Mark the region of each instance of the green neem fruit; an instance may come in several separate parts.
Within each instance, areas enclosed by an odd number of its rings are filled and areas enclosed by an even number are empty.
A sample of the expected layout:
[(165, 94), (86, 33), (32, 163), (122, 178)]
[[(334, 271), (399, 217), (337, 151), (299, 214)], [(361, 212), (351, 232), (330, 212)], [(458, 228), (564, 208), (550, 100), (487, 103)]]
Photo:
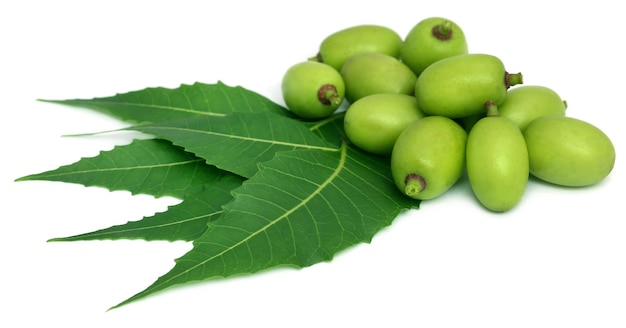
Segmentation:
[(394, 93), (412, 95), (413, 93), (417, 77), (409, 67), (404, 64), (398, 59), (391, 56), (379, 53), (366, 53), (353, 56), (345, 62), (340, 72), (344, 80), (346, 88), (346, 100), (353, 102), (365, 96), (380, 93)]
[(529, 164), (528, 153), (524, 137), (518, 126), (508, 119), (497, 115), (497, 112), (491, 113), (474, 124), (468, 135), (466, 151), (466, 165), (468, 178), (473, 192), (480, 203), (487, 209), (498, 212), (510, 210), (518, 204), (525, 192), (529, 176)]
[(287, 107), (298, 116), (307, 120), (314, 120), (324, 118), (329, 116), (342, 104), (345, 94), (345, 85), (340, 73), (330, 66), (323, 63), (308, 61), (304, 61), (291, 66), (286, 72), (283, 77), (281, 87), (283, 98)]
[(613, 168), (615, 160), (615, 149), (609, 137), (597, 127), (585, 121), (570, 117), (552, 115), (538, 118), (529, 123), (523, 132), (529, 153), (530, 174), (542, 180), (558, 185), (574, 187), (586, 186), (595, 184), (607, 177)]
[(439, 115), (454, 118), (462, 118), (482, 112), (486, 103), (491, 101), (499, 105), (506, 99), (508, 87), (522, 83), (522, 73), (509, 74), (500, 59), (492, 55), (484, 54), (463, 54), (442, 59), (430, 65), (420, 74), (415, 85), (415, 94), (420, 108), (429, 115)]
[(465, 35), (460, 27), (455, 23), (448, 19), (440, 17), (432, 17), (421, 20), (413, 27), (406, 36), (400, 51), (400, 59), (415, 72), (419, 76), (423, 70), (431, 64), (441, 59), (457, 55), (468, 53), (468, 47)]
[(426, 115), (418, 108), (416, 99), (412, 96), (401, 94), (375, 94), (361, 98), (349, 106), (345, 114), (344, 121), (344, 127), (346, 135), (350, 141), (358, 147), (370, 153), (378, 155), (390, 155), (397, 138), (408, 125)]
[(333, 67), (339, 71), (347, 59), (357, 54), (374, 52), (375, 53), (381, 53), (398, 58), (400, 53), (400, 48), (402, 44), (402, 38), (398, 33), (391, 29), (383, 26), (375, 25), (357, 25), (336, 32), (326, 37), (321, 43), (317, 56), (309, 59), (325, 63)]
[(398, 137), (392, 151), (391, 158), (391, 170), (394, 181), (399, 190), (409, 197), (422, 200), (431, 199), (439, 196), (449, 189), (461, 176), (465, 168), (465, 151), (467, 136), (465, 130), (452, 119), (441, 116), (426, 116), (409, 125)]
[(539, 117), (549, 115), (556, 115), (565, 116), (566, 110), (566, 102), (553, 90), (545, 86), (531, 85), (525, 85), (510, 89), (504, 102), (498, 106), (499, 115), (509, 119), (515, 123), (522, 130), (533, 120)]

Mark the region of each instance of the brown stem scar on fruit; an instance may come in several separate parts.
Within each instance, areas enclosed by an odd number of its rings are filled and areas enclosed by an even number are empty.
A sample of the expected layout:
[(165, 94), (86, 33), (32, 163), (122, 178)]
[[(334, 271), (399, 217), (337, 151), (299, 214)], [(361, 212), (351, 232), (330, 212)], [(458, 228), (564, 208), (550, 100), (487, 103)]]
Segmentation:
[(427, 185), (425, 179), (419, 174), (412, 173), (407, 175), (404, 182), (405, 184), (405, 194), (410, 197), (416, 196), (418, 194), (423, 190), (425, 190)]
[(433, 27), (432, 31), (432, 35), (438, 39), (444, 41), (449, 40), (452, 36), (453, 32), (452, 27), (452, 23), (449, 21), (445, 21)]
[(343, 100), (341, 98), (338, 94), (335, 86), (330, 84), (328, 84), (321, 86), (318, 90), (318, 99), (322, 104), (327, 105), (333, 104), (336, 105)]

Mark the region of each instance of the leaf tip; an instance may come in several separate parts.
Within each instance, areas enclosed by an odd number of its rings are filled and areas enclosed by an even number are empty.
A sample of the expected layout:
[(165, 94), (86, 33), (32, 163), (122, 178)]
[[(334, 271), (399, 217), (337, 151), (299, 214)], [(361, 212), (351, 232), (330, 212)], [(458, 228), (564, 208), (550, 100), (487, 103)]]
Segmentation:
[(15, 180), (14, 178), (14, 182), (20, 182), (27, 181), (36, 180), (36, 174), (32, 174), (28, 175), (16, 178)]
[(123, 305), (123, 303), (122, 303), (115, 305), (108, 308), (105, 312), (108, 312), (116, 309)]

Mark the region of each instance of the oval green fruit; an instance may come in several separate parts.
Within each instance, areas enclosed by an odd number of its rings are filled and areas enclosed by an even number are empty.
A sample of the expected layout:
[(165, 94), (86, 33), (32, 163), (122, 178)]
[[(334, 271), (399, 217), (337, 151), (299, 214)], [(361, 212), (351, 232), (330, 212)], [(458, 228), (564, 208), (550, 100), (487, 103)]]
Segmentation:
[(402, 44), (402, 38), (398, 33), (388, 27), (377, 25), (356, 25), (336, 32), (326, 37), (320, 45), (318, 55), (311, 60), (316, 60), (327, 64), (333, 67), (339, 71), (347, 59), (355, 55), (365, 53), (381, 53), (398, 58), (400, 53), (400, 48)]
[(345, 95), (345, 84), (340, 74), (332, 67), (323, 63), (308, 61), (304, 61), (291, 66), (284, 75), (281, 84), (282, 95), (286, 105), (293, 113), (302, 118), (308, 120), (316, 120), (330, 116), (342, 103)]
[(449, 189), (461, 176), (465, 168), (465, 151), (467, 136), (466, 131), (452, 119), (441, 116), (426, 116), (409, 125), (398, 137), (392, 151), (391, 158), (391, 170), (394, 181), (398, 189), (409, 197), (422, 200), (431, 199), (439, 196)]
[(492, 55), (486, 54), (464, 54), (442, 59), (430, 65), (420, 74), (415, 85), (415, 94), (420, 108), (429, 115), (439, 115), (454, 118), (461, 118), (483, 112), (485, 104), (489, 101), (499, 105), (506, 99), (508, 87), (522, 83), (522, 73), (509, 74), (505, 69), (504, 65), (500, 59)]
[(418, 108), (416, 99), (412, 96), (401, 94), (375, 94), (361, 98), (349, 106), (345, 114), (344, 121), (344, 128), (346, 135), (351, 142), (361, 149), (373, 154), (380, 155), (390, 155), (396, 140), (402, 131), (410, 124), (426, 115)]
[(468, 135), (466, 153), (466, 165), (468, 178), (473, 192), (480, 203), (489, 210), (500, 212), (510, 210), (518, 204), (525, 192), (529, 176), (529, 163), (527, 147), (522, 132), (513, 122), (506, 118), (497, 116), (487, 116), (475, 123)]
[(504, 102), (498, 106), (498, 111), (500, 115), (509, 119), (515, 123), (522, 130), (533, 120), (539, 117), (549, 115), (554, 115), (565, 116), (566, 110), (566, 103), (554, 90), (544, 86), (536, 85), (523, 85), (508, 90), (508, 94)]
[(468, 53), (468, 44), (463, 30), (454, 22), (448, 19), (441, 17), (429, 17), (418, 22), (409, 32), (405, 38), (400, 51), (400, 57), (403, 62), (413, 70), (415, 74), (419, 76), (426, 67), (435, 62), (444, 58)]
[(544, 116), (531, 121), (523, 132), (528, 148), (530, 173), (540, 179), (558, 185), (576, 187), (592, 185), (601, 181), (609, 175), (613, 168), (615, 160), (615, 147), (607, 135), (597, 127), (585, 121), (571, 117), (557, 116)]
[(353, 102), (365, 96), (380, 93), (394, 93), (412, 95), (417, 78), (411, 69), (396, 58), (391, 56), (379, 53), (366, 53), (353, 56), (345, 62), (340, 72), (346, 87), (346, 100)]

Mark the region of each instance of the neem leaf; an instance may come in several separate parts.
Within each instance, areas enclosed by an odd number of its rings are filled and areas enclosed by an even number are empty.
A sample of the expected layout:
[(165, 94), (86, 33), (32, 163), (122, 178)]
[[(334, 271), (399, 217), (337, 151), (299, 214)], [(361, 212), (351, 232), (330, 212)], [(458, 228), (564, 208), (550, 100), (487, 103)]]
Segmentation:
[(92, 232), (69, 237), (55, 238), (48, 241), (65, 241), (117, 239), (133, 239), (175, 241), (179, 240), (186, 241), (191, 241), (202, 235), (207, 227), (207, 223), (219, 217), (223, 211), (222, 206), (233, 199), (231, 191), (241, 185), (244, 179), (231, 173), (213, 183), (201, 192), (187, 194), (182, 203), (169, 207), (166, 212), (158, 213), (151, 217), (146, 217), (140, 220)]
[(303, 122), (304, 125), (308, 127), (309, 130), (315, 133), (327, 141), (333, 144), (340, 145), (346, 138), (344, 130), (344, 120), (345, 112), (340, 112), (334, 114), (327, 118), (323, 119), (319, 121), (311, 122)]
[(252, 273), (272, 267), (287, 265), (298, 267), (306, 267), (322, 261), (329, 261), (338, 252), (359, 242), (370, 242), (374, 234), (390, 224), (401, 211), (418, 206), (419, 202), (400, 195), (391, 178), (389, 166), (386, 160), (367, 155), (344, 144), (338, 151), (297, 150), (278, 153), (274, 159), (260, 164), (260, 171), (234, 191), (235, 199), (224, 207), (224, 212), (220, 218), (209, 223), (209, 227), (205, 233), (194, 241), (194, 248), (177, 260), (173, 269), (159, 278), (149, 287), (114, 307), (119, 307), (174, 285), (215, 277), (225, 277), (240, 273)]
[(54, 170), (26, 176), (16, 179), (16, 181), (38, 180), (57, 181), (81, 184), (85, 186), (95, 186), (102, 187), (112, 190), (124, 190), (129, 191), (133, 194), (148, 194), (156, 197), (165, 196), (171, 196), (183, 199), (186, 193), (197, 192), (204, 189), (205, 184), (216, 181), (228, 173), (206, 164), (204, 160), (189, 153), (165, 140), (155, 139), (135, 140), (128, 145), (118, 146), (109, 151), (104, 151), (94, 157), (82, 159), (72, 164), (60, 167)]
[(118, 118), (124, 121), (135, 123), (151, 123), (191, 117), (214, 116), (222, 116), (234, 112), (269, 112), (288, 116), (292, 114), (283, 107), (254, 92), (239, 86), (235, 87), (228, 86), (221, 82), (214, 84), (195, 83), (191, 85), (183, 85), (174, 89), (159, 87), (130, 92), (107, 97), (89, 99), (41, 100), (42, 101), (89, 108)]
[(246, 177), (250, 177), (258, 171), (258, 163), (270, 160), (277, 152), (298, 149), (320, 150), (333, 152), (337, 150), (337, 146), (333, 146), (310, 131), (307, 127), (297, 120), (267, 112), (261, 113), (247, 113), (239, 112), (220, 117), (200, 117), (163, 122), (153, 124), (133, 126), (127, 129), (150, 134), (160, 138), (167, 139), (199, 157), (206, 159), (208, 164), (214, 165), (221, 169)]

